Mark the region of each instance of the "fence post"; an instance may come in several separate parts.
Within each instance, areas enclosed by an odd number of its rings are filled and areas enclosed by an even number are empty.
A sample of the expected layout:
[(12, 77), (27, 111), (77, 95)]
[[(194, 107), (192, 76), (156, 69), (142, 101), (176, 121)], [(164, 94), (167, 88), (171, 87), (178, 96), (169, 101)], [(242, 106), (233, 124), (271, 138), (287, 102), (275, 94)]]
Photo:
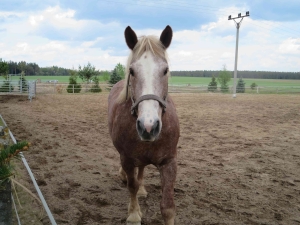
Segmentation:
[(74, 83), (73, 85), (73, 95), (74, 93)]
[(259, 93), (259, 87), (257, 85), (257, 93)]

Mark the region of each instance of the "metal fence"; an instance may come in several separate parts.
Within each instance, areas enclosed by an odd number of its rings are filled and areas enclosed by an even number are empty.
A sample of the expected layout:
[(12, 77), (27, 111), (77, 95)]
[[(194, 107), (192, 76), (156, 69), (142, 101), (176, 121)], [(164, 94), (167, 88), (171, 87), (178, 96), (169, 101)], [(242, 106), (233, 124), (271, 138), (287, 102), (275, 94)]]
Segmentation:
[[(84, 84), (79, 85), (82, 87), (77, 87), (79, 86), (74, 84), (58, 83), (37, 83), (36, 86), (36, 94), (55, 94), (80, 93), (91, 93), (95, 89), (95, 85), (94, 83)], [(109, 91), (111, 87), (109, 84), (99, 84), (99, 88), (100, 87), (102, 92)]]
[(5, 93), (16, 93), (20, 94), (24, 93), (28, 93), (28, 84), (27, 80), (26, 82), (15, 81), (3, 80), (5, 81), (0, 81), (0, 92)]
[[(50, 221), (50, 224), (53, 225), (57, 225), (57, 224), (48, 206), (40, 189), (32, 172), (22, 152), (19, 153), (19, 154), (24, 165), (29, 175), (40, 200), (45, 210)], [(19, 217), (18, 211), (15, 202), (15, 200), (12, 193), (11, 194), (11, 199), (13, 203), (14, 209), (16, 214), (17, 220), (18, 225), (21, 225), (22, 223), (22, 222)], [(17, 143), (17, 142), (11, 131), (9, 129), (9, 133), (11, 141), (15, 144)], [(7, 126), (3, 118), (0, 113), (0, 119), (3, 123), (5, 128)]]
[[(17, 81), (10, 81), (10, 84), (6, 81), (0, 81), (0, 93), (5, 94), (28, 94), (30, 99), (35, 96), (35, 94), (65, 94), (69, 93), (72, 94), (79, 93), (84, 94), (93, 92), (93, 88), (95, 88), (95, 83), (84, 84), (80, 84), (80, 87), (73, 84), (52, 82), (50, 83), (38, 83), (34, 81), (26, 83), (25, 87)], [(300, 86), (259, 86), (254, 88), (246, 87), (244, 93), (255, 94), (300, 94)], [(169, 85), (169, 93), (209, 93), (207, 85), (195, 86), (197, 85)], [(104, 82), (99, 84), (102, 92), (109, 92), (112, 86)], [(234, 87), (230, 86), (227, 92), (223, 92), (219, 87), (213, 92), (217, 93), (233, 93), (233, 88)], [(239, 91), (237, 88), (237, 94)]]
[[(253, 88), (246, 87), (244, 92), (242, 92), (242, 90), (237, 89), (237, 93), (240, 94), (246, 93), (251, 94), (300, 94), (300, 86), (282, 86), (278, 87), (274, 86), (259, 86), (252, 89)], [(228, 91), (227, 92), (223, 92), (219, 86), (215, 91), (208, 91), (208, 86), (199, 86), (179, 85), (169, 85), (169, 92), (172, 93), (210, 93), (208, 92), (217, 93), (228, 93), (232, 94), (233, 92), (233, 87), (229, 87)]]

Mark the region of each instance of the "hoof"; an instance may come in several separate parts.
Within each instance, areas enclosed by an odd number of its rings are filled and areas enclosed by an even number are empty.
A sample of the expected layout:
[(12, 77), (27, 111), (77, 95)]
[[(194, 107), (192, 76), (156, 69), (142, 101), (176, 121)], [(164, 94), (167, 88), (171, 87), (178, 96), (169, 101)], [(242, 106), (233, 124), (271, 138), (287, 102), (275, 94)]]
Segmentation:
[(126, 225), (141, 225), (141, 222), (127, 222)]
[(136, 212), (130, 214), (128, 218), (127, 219), (127, 225), (141, 225), (141, 213), (140, 211), (136, 211)]

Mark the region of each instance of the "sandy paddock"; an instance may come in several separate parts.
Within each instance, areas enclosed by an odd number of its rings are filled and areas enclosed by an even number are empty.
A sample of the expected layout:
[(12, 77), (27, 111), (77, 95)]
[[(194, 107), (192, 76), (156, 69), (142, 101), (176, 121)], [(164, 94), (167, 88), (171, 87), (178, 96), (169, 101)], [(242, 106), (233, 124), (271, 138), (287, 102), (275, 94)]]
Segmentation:
[[(214, 94), (171, 94), (175, 101), (180, 121), (181, 135), (178, 147), (178, 173), (175, 194), (177, 210), (176, 225), (201, 224), (273, 224), (300, 225), (300, 95), (241, 95), (234, 99), (230, 95)], [(41, 189), (58, 224), (105, 224), (109, 225), (125, 224), (129, 195), (125, 185), (118, 179), (119, 157), (110, 140), (107, 124), (107, 94), (65, 95), (40, 95), (30, 103), (26, 98), (13, 96), (0, 96), (0, 112), (17, 139), (30, 141), (33, 145), (26, 157), (36, 177)], [(142, 225), (163, 225), (159, 207), (161, 195), (159, 174), (154, 166), (148, 166), (145, 171), (145, 185), (149, 194), (147, 198), (140, 198), (140, 203), (143, 214)], [(22, 182), (30, 188), (29, 180), (24, 173)], [(43, 224), (48, 224), (47, 220), (43, 220)]]

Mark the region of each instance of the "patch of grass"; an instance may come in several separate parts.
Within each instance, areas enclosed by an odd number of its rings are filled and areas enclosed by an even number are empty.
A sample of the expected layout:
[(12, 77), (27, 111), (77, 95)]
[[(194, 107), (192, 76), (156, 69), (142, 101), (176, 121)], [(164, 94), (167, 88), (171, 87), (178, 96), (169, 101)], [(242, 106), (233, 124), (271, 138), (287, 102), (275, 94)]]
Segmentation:
[[(292, 86), (296, 87), (300, 87), (300, 80), (292, 80), (272, 79), (242, 79), (244, 80), (246, 84), (246, 89), (247, 87), (249, 88), (252, 83), (256, 83), (258, 86), (279, 87), (287, 86), (291, 87)], [(193, 86), (206, 86), (211, 82), (211, 78), (209, 77), (170, 77), (169, 82), (169, 84), (174, 85), (187, 85), (189, 84)], [(229, 83), (229, 87), (233, 85), (233, 77)], [(220, 86), (220, 84), (217, 85)]]

